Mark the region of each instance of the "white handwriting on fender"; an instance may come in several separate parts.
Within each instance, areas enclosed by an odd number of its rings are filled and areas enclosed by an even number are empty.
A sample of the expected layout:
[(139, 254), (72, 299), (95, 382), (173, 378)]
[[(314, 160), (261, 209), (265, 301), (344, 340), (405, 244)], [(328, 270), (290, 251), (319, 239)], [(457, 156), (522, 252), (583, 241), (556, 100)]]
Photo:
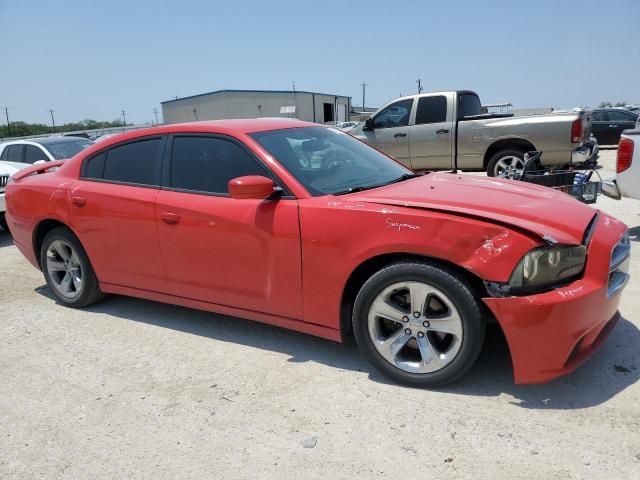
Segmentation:
[(396, 229), (398, 230), (396, 231), (401, 231), (402, 229), (419, 230), (422, 228), (420, 226), (411, 224), (405, 223), (394, 222), (391, 218), (386, 218), (386, 222), (387, 228)]
[(580, 286), (575, 288), (566, 290), (558, 290), (558, 294), (563, 298), (568, 298), (573, 297), (583, 291), (583, 286)]

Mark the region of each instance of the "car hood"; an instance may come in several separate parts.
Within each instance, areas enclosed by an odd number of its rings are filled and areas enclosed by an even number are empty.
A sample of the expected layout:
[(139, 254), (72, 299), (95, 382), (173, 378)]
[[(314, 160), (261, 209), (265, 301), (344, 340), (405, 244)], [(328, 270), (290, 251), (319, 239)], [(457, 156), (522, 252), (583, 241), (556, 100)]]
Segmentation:
[(439, 211), (460, 214), (511, 226), (528, 231), (540, 237), (548, 243), (581, 244), (586, 229), (597, 211), (566, 194), (549, 188), (518, 181), (448, 173), (433, 173), (424, 176), (379, 188), (348, 195), (355, 200), (394, 206)]
[(12, 175), (21, 169), (30, 165), (17, 163), (14, 162), (0, 161), (0, 175)]

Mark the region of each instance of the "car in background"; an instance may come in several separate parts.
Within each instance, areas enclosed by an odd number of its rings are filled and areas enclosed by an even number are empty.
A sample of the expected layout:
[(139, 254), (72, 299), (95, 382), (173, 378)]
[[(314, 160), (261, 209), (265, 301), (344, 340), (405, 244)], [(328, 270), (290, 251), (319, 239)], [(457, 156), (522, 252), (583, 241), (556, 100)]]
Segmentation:
[(592, 117), (592, 133), (596, 138), (599, 145), (617, 145), (624, 130), (636, 128), (635, 127), (639, 117), (637, 113), (621, 108), (607, 108), (605, 109), (594, 109)]
[(0, 161), (12, 163), (19, 167), (23, 168), (31, 164), (39, 163), (70, 158), (81, 151), (93, 144), (91, 140), (80, 137), (58, 136), (50, 136), (52, 137), (34, 138), (27, 140), (17, 140), (0, 143)]
[[(421, 387), (440, 386), (460, 378), (474, 363), (482, 347), (487, 322), (498, 321), (507, 339), (517, 383), (541, 383), (576, 369), (602, 345), (619, 320), (618, 306), (628, 275), (630, 246), (625, 224), (550, 188), (502, 179), (446, 173), (416, 174), (377, 150), (339, 130), (299, 120), (262, 118), (176, 124), (132, 131), (96, 144), (69, 160), (31, 166), (15, 174), (6, 189), (7, 219), (17, 248), (42, 274), (59, 304), (80, 309), (102, 299), (105, 293), (122, 294), (252, 319), (338, 341), (354, 337), (373, 365), (395, 381)], [(315, 164), (307, 165), (309, 154), (315, 156)]]
[(640, 200), (640, 129), (626, 130), (621, 136), (618, 146), (616, 164), (616, 179), (603, 182), (603, 193), (608, 196), (618, 199), (624, 197), (636, 199)]
[(441, 170), (486, 171), (489, 176), (516, 178), (522, 173), (525, 153), (536, 150), (545, 152), (540, 159), (541, 167), (573, 165), (595, 160), (596, 146), (590, 140), (591, 110), (578, 110), (561, 114), (557, 113), (515, 116), (511, 113), (495, 114), (483, 113), (481, 101), (475, 92), (466, 90), (425, 93), (403, 97), (392, 101), (382, 107), (363, 123), (350, 130), (349, 134), (383, 151), (414, 171)]
[(337, 122), (335, 126), (337, 128), (343, 131), (349, 131), (361, 122), (349, 121), (345, 121), (343, 122)]
[(10, 164), (4, 162), (0, 162), (0, 228), (7, 232), (9, 232), (5, 216), (6, 205), (5, 200), (5, 189), (9, 182), (11, 176), (20, 170), (20, 168)]

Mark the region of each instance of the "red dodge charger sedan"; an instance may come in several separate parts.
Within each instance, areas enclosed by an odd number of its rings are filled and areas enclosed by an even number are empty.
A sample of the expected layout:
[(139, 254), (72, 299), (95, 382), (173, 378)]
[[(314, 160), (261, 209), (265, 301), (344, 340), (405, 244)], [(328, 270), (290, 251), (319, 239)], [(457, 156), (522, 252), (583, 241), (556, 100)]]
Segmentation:
[(41, 271), (60, 304), (83, 308), (112, 292), (252, 319), (338, 341), (353, 336), (374, 367), (400, 383), (432, 388), (458, 379), (473, 365), (482, 347), (487, 322), (497, 321), (507, 338), (517, 383), (544, 382), (575, 369), (603, 343), (619, 318), (620, 294), (628, 279), (629, 243), (625, 224), (554, 190), (524, 183), (448, 173), (414, 174), (386, 155), (338, 130), (286, 118), (203, 122), (157, 127), (119, 135), (86, 149), (69, 160), (31, 167), (16, 174), (6, 189), (8, 223), (18, 249)]

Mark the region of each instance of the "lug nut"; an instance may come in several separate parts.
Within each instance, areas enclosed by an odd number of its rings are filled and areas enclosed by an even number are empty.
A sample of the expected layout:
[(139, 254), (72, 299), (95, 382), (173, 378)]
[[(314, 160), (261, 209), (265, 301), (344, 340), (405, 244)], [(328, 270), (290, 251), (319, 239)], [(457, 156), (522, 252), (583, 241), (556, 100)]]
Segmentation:
[(417, 336), (421, 338), (424, 337), (424, 333), (423, 332), (419, 332), (418, 331)]
[(408, 329), (405, 329), (405, 334), (410, 335), (412, 334), (410, 333), (412, 333), (410, 329), (406, 328)]
[(425, 320), (423, 323), (423, 326), (426, 328), (430, 327), (430, 322)]
[(409, 318), (408, 316), (404, 316), (403, 318), (402, 316), (402, 321), (406, 323), (409, 322)]
[(415, 318), (419, 318), (421, 314), (419, 313), (421, 312), (417, 312), (417, 311), (413, 313), (413, 315)]

